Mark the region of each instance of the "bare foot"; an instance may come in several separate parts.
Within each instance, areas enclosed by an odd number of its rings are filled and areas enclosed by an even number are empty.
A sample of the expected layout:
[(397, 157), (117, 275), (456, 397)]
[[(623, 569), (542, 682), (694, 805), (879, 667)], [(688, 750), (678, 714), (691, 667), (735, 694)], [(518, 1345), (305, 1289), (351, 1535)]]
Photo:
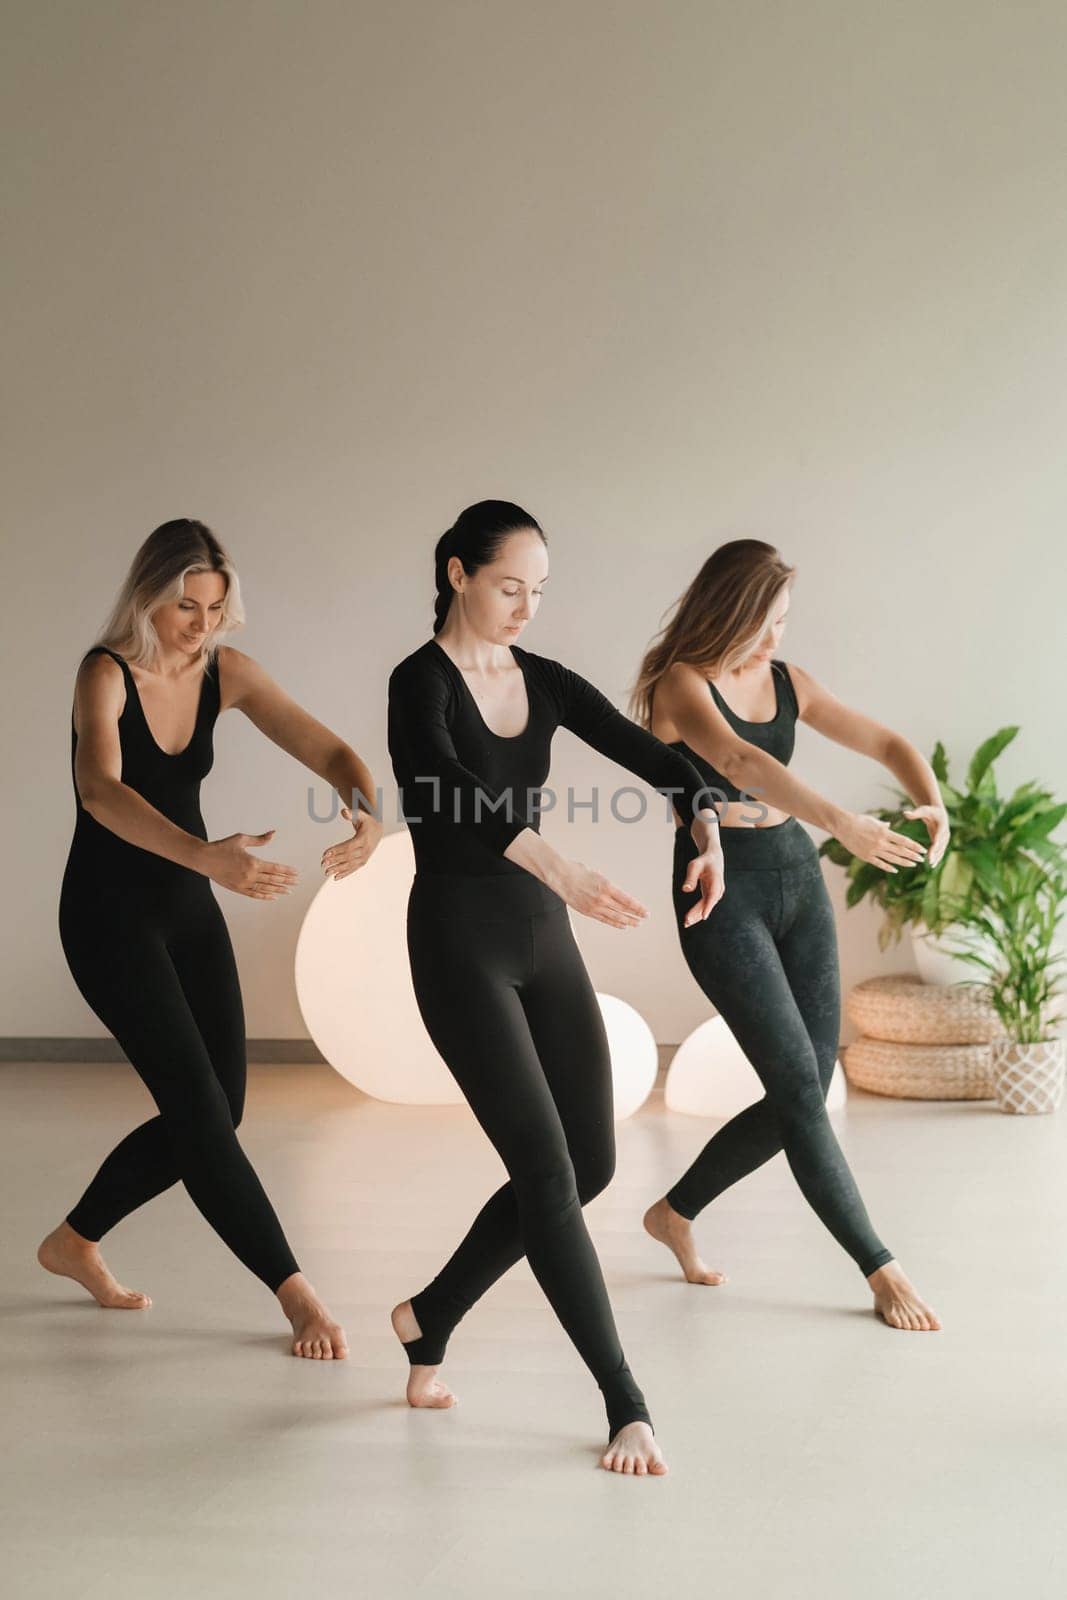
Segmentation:
[(874, 1310), (889, 1326), (906, 1331), (939, 1331), (942, 1325), (935, 1312), (921, 1298), (896, 1261), (892, 1260), (867, 1277), (874, 1293)]
[(637, 1475), (665, 1475), (668, 1469), (650, 1426), (643, 1422), (634, 1422), (623, 1427), (613, 1438), (600, 1462), (601, 1466), (614, 1472)]
[[(411, 1364), (406, 1389), (406, 1397), (409, 1405), (416, 1408), (449, 1408), (458, 1403), (457, 1398), (447, 1386), (436, 1377), (439, 1366)], [(409, 1299), (392, 1308), (391, 1319), (393, 1329), (403, 1344), (421, 1337), (421, 1331)]]
[(675, 1255), (681, 1266), (687, 1282), (705, 1285), (718, 1285), (727, 1281), (724, 1274), (708, 1267), (700, 1257), (694, 1240), (690, 1221), (673, 1210), (667, 1199), (663, 1198), (650, 1207), (643, 1219), (645, 1229), (653, 1238), (669, 1247)]
[(150, 1297), (142, 1292), (129, 1289), (118, 1283), (102, 1259), (98, 1244), (82, 1237), (65, 1220), (43, 1240), (37, 1251), (38, 1262), (49, 1272), (71, 1278), (86, 1288), (102, 1307), (120, 1309), (145, 1309), (151, 1305)]
[(303, 1274), (297, 1273), (286, 1279), (276, 1292), (285, 1314), (292, 1326), (294, 1336), (290, 1351), (295, 1356), (321, 1360), (345, 1359), (349, 1352), (344, 1331), (330, 1316), (326, 1308)]

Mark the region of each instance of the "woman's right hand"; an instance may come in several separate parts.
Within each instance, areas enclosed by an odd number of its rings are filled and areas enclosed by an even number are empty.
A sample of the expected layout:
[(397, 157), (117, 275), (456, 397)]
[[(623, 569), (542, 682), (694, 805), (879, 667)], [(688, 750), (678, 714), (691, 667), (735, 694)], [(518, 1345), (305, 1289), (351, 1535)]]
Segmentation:
[(893, 830), (888, 823), (867, 813), (846, 813), (845, 822), (836, 832), (835, 837), (856, 857), (891, 872), (897, 872), (900, 865), (913, 866), (922, 862), (926, 854), (926, 847), (921, 843)]
[(618, 928), (637, 927), (648, 915), (647, 909), (637, 900), (613, 884), (601, 874), (577, 862), (563, 861), (552, 877), (550, 887), (572, 908), (584, 914)]
[(296, 882), (298, 875), (296, 869), (280, 863), (261, 860), (250, 853), (249, 847), (260, 847), (272, 838), (276, 830), (272, 828), (259, 835), (239, 833), (206, 844), (204, 852), (205, 872), (211, 880), (233, 891), (253, 898), (273, 900), (288, 892)]

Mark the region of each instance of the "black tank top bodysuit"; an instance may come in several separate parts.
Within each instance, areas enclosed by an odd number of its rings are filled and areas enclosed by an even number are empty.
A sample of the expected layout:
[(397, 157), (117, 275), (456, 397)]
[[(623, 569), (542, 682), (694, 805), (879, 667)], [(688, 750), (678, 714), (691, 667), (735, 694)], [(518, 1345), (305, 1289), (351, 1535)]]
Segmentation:
[[(126, 701), (118, 720), (122, 761), (121, 779), (176, 825), (206, 841), (207, 832), (200, 808), (200, 784), (213, 765), (213, 731), (220, 703), (217, 659), (205, 664), (195, 728), (188, 746), (174, 755), (161, 750), (150, 730), (133, 676), (125, 659), (105, 646), (94, 646), (86, 655), (104, 651), (120, 664), (126, 683)], [(90, 895), (94, 902), (135, 904), (143, 908), (173, 906), (211, 890), (208, 877), (129, 842), (99, 822), (83, 807), (74, 776), (77, 739), (72, 711), (71, 767), (76, 807), (75, 828), (64, 875), (61, 900), (70, 907)]]
[[(708, 687), (719, 709), (739, 737), (765, 751), (783, 765), (788, 765), (794, 750), (798, 702), (788, 667), (784, 661), (773, 659), (770, 664), (776, 693), (776, 712), (773, 718), (759, 722), (751, 722), (738, 716), (727, 704), (713, 683), (708, 679)], [(740, 790), (683, 740), (671, 741), (671, 748), (679, 750), (696, 766), (706, 784), (731, 802), (744, 802), (753, 806), (764, 803), (757, 797), (753, 799)]]

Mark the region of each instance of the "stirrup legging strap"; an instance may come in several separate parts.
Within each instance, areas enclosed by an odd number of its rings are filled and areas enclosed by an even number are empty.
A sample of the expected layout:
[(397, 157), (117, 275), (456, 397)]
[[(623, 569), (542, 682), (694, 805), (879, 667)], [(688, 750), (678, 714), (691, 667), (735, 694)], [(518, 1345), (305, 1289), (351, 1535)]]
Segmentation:
[(452, 1329), (485, 1292), (524, 1255), (557, 1316), (602, 1391), (613, 1435), (629, 1421), (649, 1421), (643, 1397), (624, 1357), (599, 1262), (585, 1223), (582, 1206), (605, 1188), (615, 1164), (610, 1054), (600, 1006), (575, 943), (565, 903), (529, 874), (511, 878), (415, 878), (409, 900), (407, 934), (415, 994), (426, 1028), (508, 1171), (508, 1181), (488, 1198), (446, 1265), (410, 1302), (423, 1337), (404, 1346), (412, 1362), (437, 1365)]
[(449, 1330), (430, 1327), (425, 1309), (421, 1317), (415, 1307), (417, 1296), (411, 1301), (412, 1309), (423, 1332), (417, 1337), (408, 1341), (400, 1341), (411, 1365), (440, 1365), (444, 1360)]
[[(618, 1371), (600, 1385), (608, 1416), (608, 1436), (610, 1442), (624, 1426), (634, 1422), (643, 1422), (653, 1428), (649, 1411), (626, 1363), (622, 1362)], [(444, 1360), (450, 1330), (438, 1327), (411, 1340), (401, 1342), (410, 1364), (440, 1366)], [(417, 1294), (411, 1303), (417, 1322), (423, 1327), (423, 1317), (428, 1317), (425, 1299)], [(421, 1303), (421, 1317), (416, 1307), (416, 1301)]]

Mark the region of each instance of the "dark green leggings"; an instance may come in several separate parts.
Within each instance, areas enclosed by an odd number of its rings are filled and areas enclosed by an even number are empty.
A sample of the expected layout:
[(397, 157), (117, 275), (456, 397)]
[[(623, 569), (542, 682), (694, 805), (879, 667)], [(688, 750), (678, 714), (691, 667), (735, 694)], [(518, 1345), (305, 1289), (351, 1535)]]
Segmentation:
[(719, 1194), (783, 1149), (801, 1191), (821, 1220), (866, 1276), (894, 1258), (875, 1233), (824, 1106), (839, 1043), (840, 983), (834, 919), (815, 844), (796, 818), (766, 828), (726, 827), (721, 829), (726, 875), (726, 893), (705, 921), (684, 928), (682, 919), (697, 897), (680, 889), (696, 848), (686, 828), (675, 831), (673, 895), (682, 949), (693, 976), (730, 1029), (763, 1085), (764, 1096), (730, 1120), (714, 1135), (666, 1197), (675, 1211), (690, 1219)]

